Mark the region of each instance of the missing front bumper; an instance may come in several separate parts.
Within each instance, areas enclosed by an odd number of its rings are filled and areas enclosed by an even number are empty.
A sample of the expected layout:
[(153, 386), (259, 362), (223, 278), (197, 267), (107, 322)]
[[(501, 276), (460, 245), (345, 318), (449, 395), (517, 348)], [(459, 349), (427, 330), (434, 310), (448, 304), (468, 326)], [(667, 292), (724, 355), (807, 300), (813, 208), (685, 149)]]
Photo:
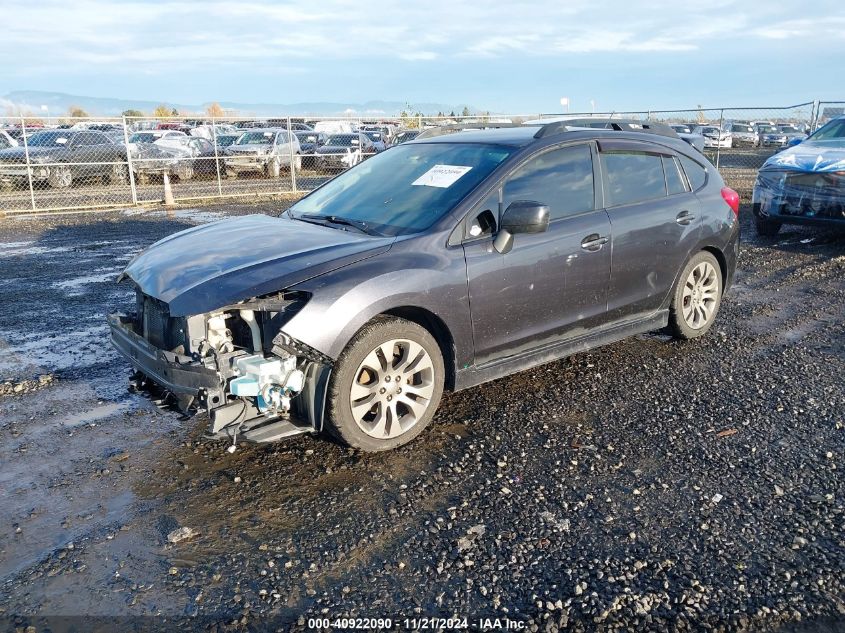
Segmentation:
[(199, 396), (203, 390), (216, 390), (222, 388), (222, 378), (216, 370), (205, 366), (189, 357), (157, 348), (135, 332), (132, 318), (122, 314), (110, 314), (107, 318), (111, 332), (111, 340), (116, 349), (139, 371), (163, 387), (176, 394)]
[[(107, 316), (113, 345), (132, 365), (137, 371), (157, 385), (174, 395), (180, 403), (198, 400), (204, 403), (209, 415), (209, 437), (220, 438), (231, 436), (236, 426), (240, 439), (257, 443), (269, 442), (304, 433), (315, 432), (322, 430), (326, 394), (331, 367), (311, 358), (304, 366), (305, 384), (301, 393), (292, 399), (292, 408), (288, 415), (280, 418), (269, 416), (245, 399), (227, 400), (225, 387), (227, 379), (219, 370), (205, 365), (191, 357), (166, 351), (156, 347), (136, 333), (133, 318), (120, 313)], [(180, 404), (180, 410), (187, 411)]]

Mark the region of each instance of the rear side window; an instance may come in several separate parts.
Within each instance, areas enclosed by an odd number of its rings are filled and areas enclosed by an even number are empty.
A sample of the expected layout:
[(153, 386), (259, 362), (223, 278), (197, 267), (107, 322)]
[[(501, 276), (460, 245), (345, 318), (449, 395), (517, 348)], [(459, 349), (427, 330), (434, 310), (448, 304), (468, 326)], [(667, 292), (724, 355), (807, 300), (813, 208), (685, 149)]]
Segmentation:
[(594, 190), (592, 157), (589, 145), (576, 145), (549, 151), (531, 159), (515, 171), (505, 182), (503, 192), (503, 210), (514, 200), (534, 200), (548, 205), (550, 209), (550, 221), (594, 210)]
[(675, 158), (670, 156), (663, 156), (663, 164), (666, 177), (666, 182), (669, 195), (687, 192), (687, 188), (680, 171), (679, 166)]
[(706, 172), (705, 168), (695, 161), (684, 156), (680, 156), (680, 160), (693, 191), (700, 189), (706, 183)]
[(605, 204), (609, 207), (630, 204), (661, 198), (667, 195), (661, 155), (632, 151), (610, 151), (601, 153), (602, 167), (607, 186), (607, 199)]

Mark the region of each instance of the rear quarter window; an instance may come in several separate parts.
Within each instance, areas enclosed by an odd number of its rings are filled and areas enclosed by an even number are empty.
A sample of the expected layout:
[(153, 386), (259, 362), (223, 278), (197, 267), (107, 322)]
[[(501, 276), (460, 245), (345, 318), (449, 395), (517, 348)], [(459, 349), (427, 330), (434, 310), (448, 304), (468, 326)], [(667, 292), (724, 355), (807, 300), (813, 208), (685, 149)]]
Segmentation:
[(688, 190), (681, 173), (679, 166), (675, 158), (671, 156), (663, 156), (663, 162), (666, 178), (666, 182), (669, 195), (684, 193)]
[(706, 181), (707, 177), (705, 168), (697, 162), (684, 156), (680, 156), (680, 160), (693, 191), (695, 191), (703, 187)]

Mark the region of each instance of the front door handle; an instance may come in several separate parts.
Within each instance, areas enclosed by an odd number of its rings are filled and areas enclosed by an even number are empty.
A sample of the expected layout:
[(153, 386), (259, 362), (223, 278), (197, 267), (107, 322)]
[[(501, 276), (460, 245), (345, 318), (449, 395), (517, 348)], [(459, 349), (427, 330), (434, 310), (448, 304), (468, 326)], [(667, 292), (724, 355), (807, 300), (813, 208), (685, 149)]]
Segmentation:
[(608, 237), (599, 235), (598, 232), (587, 236), (582, 240), (581, 245), (582, 249), (593, 252), (600, 250), (604, 244), (605, 244), (609, 241)]
[(695, 216), (687, 210), (683, 210), (676, 217), (676, 222), (681, 225), (685, 226), (690, 224), (695, 218)]

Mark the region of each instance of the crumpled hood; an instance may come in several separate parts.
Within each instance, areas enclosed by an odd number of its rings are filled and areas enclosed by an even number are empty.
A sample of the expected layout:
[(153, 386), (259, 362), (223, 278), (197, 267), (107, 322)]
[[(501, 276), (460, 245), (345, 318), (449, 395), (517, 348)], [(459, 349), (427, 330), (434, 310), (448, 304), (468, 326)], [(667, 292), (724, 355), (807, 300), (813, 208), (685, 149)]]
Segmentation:
[(784, 150), (769, 158), (763, 165), (763, 169), (780, 169), (810, 172), (826, 172), (845, 171), (845, 139), (833, 139), (824, 141), (807, 141)]
[(205, 313), (242, 300), (282, 290), (316, 276), (382, 253), (389, 249), (394, 239), (375, 237), (294, 220), (263, 215), (250, 215), (202, 225), (172, 235), (154, 244), (131, 261), (120, 278), (127, 276), (137, 283), (144, 293), (168, 303), (171, 315), (180, 316)]
[(26, 148), (21, 143), (20, 145), (0, 150), (0, 162), (13, 162), (11, 163), (25, 162), (27, 154), (27, 149), (30, 159), (44, 157), (48, 158), (61, 153), (65, 150), (60, 147), (40, 147), (38, 146)]

